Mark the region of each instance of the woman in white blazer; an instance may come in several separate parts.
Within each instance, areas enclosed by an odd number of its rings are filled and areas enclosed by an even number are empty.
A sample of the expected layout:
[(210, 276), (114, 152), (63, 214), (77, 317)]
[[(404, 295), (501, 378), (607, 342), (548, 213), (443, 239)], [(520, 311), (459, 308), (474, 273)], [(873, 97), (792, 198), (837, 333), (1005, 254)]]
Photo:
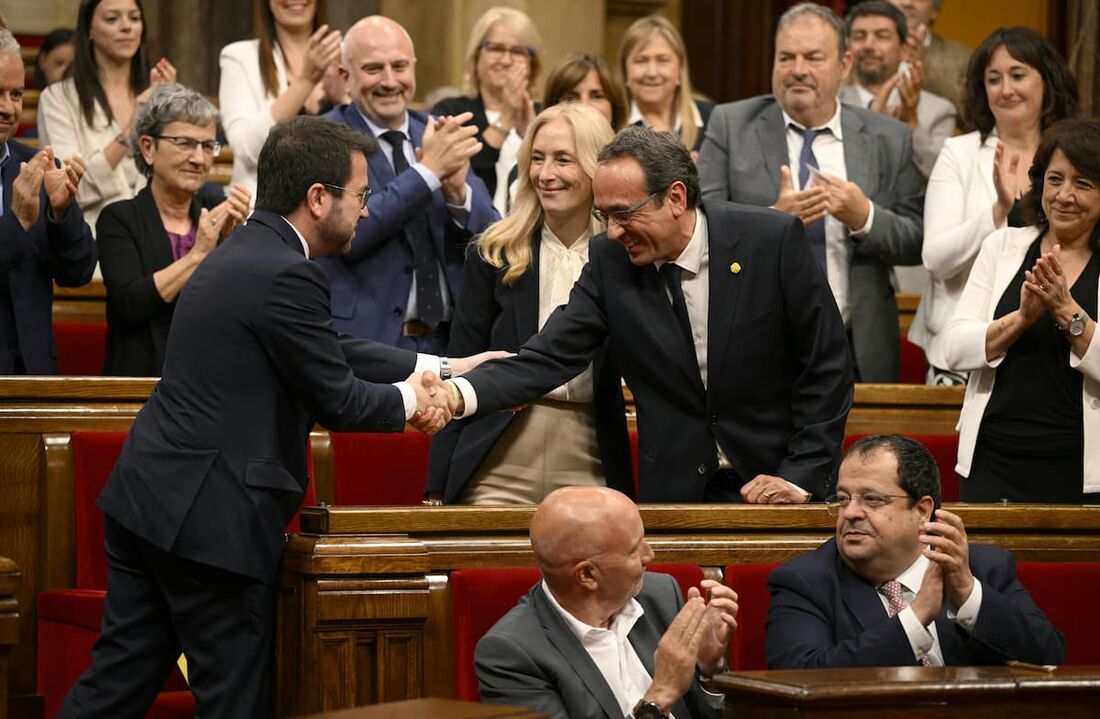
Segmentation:
[(220, 73), (219, 104), (225, 133), (233, 155), (232, 182), (243, 184), (255, 198), (258, 155), (272, 126), (303, 111), (317, 114), (344, 100), (346, 92), (338, 74), (341, 34), (327, 25), (326, 0), (254, 0), (254, 20), (258, 38), (232, 43), (223, 48), (220, 55)]
[(931, 274), (908, 337), (925, 351), (929, 365), (928, 383), (940, 385), (965, 384), (965, 376), (948, 370), (942, 332), (953, 313), (983, 239), (996, 229), (1024, 224), (1014, 207), (1029, 185), (1027, 173), (1042, 130), (1059, 120), (1077, 113), (1077, 88), (1063, 59), (1038, 33), (1023, 27), (996, 30), (974, 53), (966, 81), (965, 113), (976, 131), (946, 140), (930, 176), (925, 197), (923, 262)]
[(145, 184), (145, 179), (135, 166), (130, 147), (132, 119), (137, 105), (145, 100), (153, 86), (175, 81), (176, 69), (163, 57), (151, 70), (146, 60), (144, 14), (140, 0), (81, 0), (73, 39), (74, 60), (69, 77), (48, 87), (39, 98), (38, 130), (41, 143), (51, 145), (59, 158), (80, 154), (87, 164), (87, 170), (78, 188), (77, 199), (88, 225), (94, 229), (101, 208), (112, 202), (132, 198)]
[(985, 240), (972, 268), (955, 314), (944, 333), (947, 363), (952, 370), (970, 372), (959, 425), (960, 437), (957, 470), (962, 477), (961, 498), (965, 501), (993, 501), (1095, 503), (1100, 501), (1100, 345), (1094, 320), (1100, 300), (1100, 119), (1069, 119), (1045, 131), (1031, 170), (1031, 186), (1022, 207), (1031, 226), (996, 230)]

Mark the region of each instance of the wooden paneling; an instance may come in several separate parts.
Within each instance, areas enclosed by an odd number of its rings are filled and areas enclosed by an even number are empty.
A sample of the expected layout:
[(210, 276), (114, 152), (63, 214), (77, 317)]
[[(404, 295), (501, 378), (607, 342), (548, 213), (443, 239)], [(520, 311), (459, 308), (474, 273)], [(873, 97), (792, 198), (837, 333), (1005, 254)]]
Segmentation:
[(22, 580), (18, 567), (10, 558), (0, 556), (0, 719), (7, 719), (9, 700), (9, 669), (12, 659), (12, 653), (19, 640), (21, 622), (19, 597)]

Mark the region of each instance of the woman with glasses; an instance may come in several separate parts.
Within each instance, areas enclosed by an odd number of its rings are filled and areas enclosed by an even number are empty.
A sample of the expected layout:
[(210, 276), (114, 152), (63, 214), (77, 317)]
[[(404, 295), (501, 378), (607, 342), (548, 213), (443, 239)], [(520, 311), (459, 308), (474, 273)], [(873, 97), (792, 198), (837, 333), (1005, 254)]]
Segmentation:
[(471, 161), (471, 168), (486, 185), (498, 211), (503, 216), (507, 210), (507, 178), (516, 161), (516, 154), (536, 111), (529, 94), (539, 74), (541, 41), (533, 20), (520, 10), (503, 7), (494, 7), (485, 12), (474, 24), (467, 45), (467, 66), (464, 78), (466, 95), (443, 100), (430, 109), (433, 115), (453, 116), (466, 112), (474, 113), (470, 123), (477, 126), (483, 148)]
[(41, 145), (50, 144), (59, 158), (80, 153), (88, 166), (78, 189), (77, 199), (88, 225), (94, 228), (100, 211), (106, 205), (117, 200), (132, 198), (145, 182), (131, 155), (133, 119), (136, 107), (147, 98), (152, 87), (175, 80), (177, 70), (163, 57), (151, 69), (146, 59), (144, 13), (140, 0), (81, 0), (73, 41), (74, 57), (70, 77), (45, 89), (39, 100), (38, 128)]
[[(457, 305), (448, 350), (453, 357), (493, 349), (514, 351), (543, 326), (554, 309), (568, 301), (569, 293), (588, 260), (588, 240), (603, 229), (591, 216), (593, 175), (599, 150), (613, 138), (611, 127), (598, 111), (575, 102), (550, 107), (535, 118), (518, 154), (519, 178), (513, 213), (487, 229), (471, 246), (465, 263), (463, 293)], [(620, 375), (605, 348), (590, 367), (575, 378), (517, 413), (495, 413), (450, 425), (433, 440), (426, 493), (447, 503), (480, 504), (536, 504), (559, 485), (607, 485), (634, 496)]]
[(274, 125), (300, 113), (319, 115), (346, 101), (346, 90), (338, 75), (342, 33), (329, 27), (326, 0), (252, 0), (254, 29), (258, 38), (231, 43), (222, 49), (219, 60), (220, 72), (219, 103), (226, 135), (233, 152), (233, 181), (255, 192), (257, 162), (260, 150)]
[(132, 152), (138, 168), (149, 182), (134, 198), (107, 205), (98, 219), (99, 256), (107, 294), (107, 335), (104, 374), (116, 376), (160, 376), (167, 338), (177, 296), (200, 263), (247, 216), (251, 194), (242, 184), (235, 185), (220, 204), (199, 192), (221, 147), (215, 138), (219, 113), (206, 99), (192, 90), (173, 83), (158, 86), (138, 109), (133, 122)]

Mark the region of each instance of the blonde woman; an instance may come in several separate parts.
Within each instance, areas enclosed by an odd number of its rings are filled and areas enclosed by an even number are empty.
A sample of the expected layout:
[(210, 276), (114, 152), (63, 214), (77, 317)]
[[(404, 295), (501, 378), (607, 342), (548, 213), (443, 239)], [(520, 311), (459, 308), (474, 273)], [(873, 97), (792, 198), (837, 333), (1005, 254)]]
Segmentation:
[(442, 100), (431, 109), (431, 114), (449, 116), (470, 112), (474, 115), (469, 122), (478, 128), (483, 148), (471, 161), (471, 167), (484, 182), (501, 216), (506, 212), (507, 178), (516, 161), (516, 153), (536, 111), (531, 99), (531, 92), (541, 67), (541, 39), (531, 18), (519, 10), (505, 7), (494, 7), (485, 12), (473, 25), (466, 49), (467, 65), (464, 78), (464, 89), (467, 95)]
[(696, 153), (701, 145), (707, 121), (713, 108), (712, 103), (694, 99), (686, 50), (682, 37), (673, 24), (664, 17), (653, 15), (636, 20), (626, 31), (619, 50), (619, 70), (623, 81), (628, 112), (627, 124), (641, 124), (656, 130), (677, 131), (686, 147)]
[[(487, 229), (467, 253), (462, 294), (452, 326), (449, 353), (494, 349), (514, 351), (542, 327), (553, 310), (568, 300), (569, 292), (588, 260), (588, 239), (604, 229), (591, 218), (592, 182), (598, 151), (614, 137), (609, 123), (597, 110), (575, 102), (550, 107), (535, 118), (518, 154), (519, 178), (512, 214)], [(634, 496), (620, 375), (605, 348), (586, 371), (517, 414), (499, 413), (451, 425), (433, 441), (426, 493), (447, 503), (482, 504), (536, 504), (557, 486), (604, 484)]]

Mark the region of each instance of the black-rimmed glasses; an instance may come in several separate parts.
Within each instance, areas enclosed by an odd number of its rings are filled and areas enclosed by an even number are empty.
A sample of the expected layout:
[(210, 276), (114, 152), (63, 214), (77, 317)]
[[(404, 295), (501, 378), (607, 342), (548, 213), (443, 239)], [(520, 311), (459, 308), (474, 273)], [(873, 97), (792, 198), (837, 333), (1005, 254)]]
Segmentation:
[(600, 209), (594, 207), (591, 211), (592, 216), (599, 222), (606, 225), (610, 223), (610, 220), (614, 220), (619, 226), (624, 226), (630, 222), (633, 216), (639, 212), (644, 206), (655, 199), (663, 193), (659, 191), (651, 194), (637, 203), (625, 209), (606, 212)]
[(220, 153), (221, 145), (218, 141), (212, 140), (201, 141), (195, 138), (184, 136), (178, 136), (156, 135), (153, 139), (164, 140), (169, 142), (179, 149), (189, 154), (194, 152), (200, 146), (204, 153), (212, 156), (216, 156)]
[(368, 187), (361, 191), (354, 191), (348, 188), (329, 183), (321, 183), (323, 186), (346, 193), (359, 198), (361, 204), (361, 208), (366, 206), (372, 191), (370, 187)]

